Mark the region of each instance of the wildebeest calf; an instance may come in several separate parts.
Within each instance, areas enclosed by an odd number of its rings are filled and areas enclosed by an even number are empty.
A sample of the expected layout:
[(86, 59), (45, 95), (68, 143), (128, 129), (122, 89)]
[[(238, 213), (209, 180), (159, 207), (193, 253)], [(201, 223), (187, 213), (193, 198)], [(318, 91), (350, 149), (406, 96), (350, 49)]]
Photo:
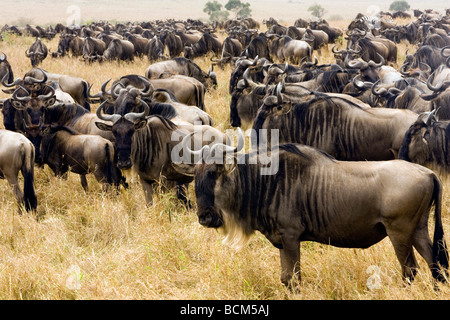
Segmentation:
[(86, 174), (93, 173), (97, 181), (104, 184), (105, 190), (116, 181), (114, 167), (114, 148), (111, 141), (96, 135), (79, 134), (71, 128), (64, 126), (50, 126), (43, 130), (41, 146), (41, 153), (43, 163), (48, 165), (57, 176), (62, 176), (69, 171), (76, 173), (80, 175), (81, 183), (86, 192), (88, 188)]

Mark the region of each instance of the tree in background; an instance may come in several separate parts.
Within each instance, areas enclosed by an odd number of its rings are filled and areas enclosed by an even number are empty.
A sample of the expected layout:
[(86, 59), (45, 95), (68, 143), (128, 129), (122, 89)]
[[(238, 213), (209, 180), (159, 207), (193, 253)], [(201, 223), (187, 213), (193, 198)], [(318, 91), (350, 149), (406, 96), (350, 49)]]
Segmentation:
[(216, 21), (222, 21), (227, 19), (229, 15), (229, 12), (227, 11), (222, 10), (222, 4), (221, 4), (216, 0), (212, 1), (208, 1), (205, 5), (203, 11), (209, 15), (209, 19), (211, 22)]
[(398, 0), (393, 2), (392, 2), (389, 8), (390, 11), (406, 11), (410, 9), (410, 6), (408, 2), (404, 0)]
[(326, 12), (325, 8), (324, 8), (319, 4), (315, 3), (315, 4), (309, 7), (308, 10), (313, 16), (318, 18), (321, 19)]
[(244, 3), (239, 0), (229, 0), (225, 5), (225, 9), (226, 9), (235, 13), (235, 17), (238, 18), (246, 18), (250, 17), (251, 13), (250, 4), (249, 2)]

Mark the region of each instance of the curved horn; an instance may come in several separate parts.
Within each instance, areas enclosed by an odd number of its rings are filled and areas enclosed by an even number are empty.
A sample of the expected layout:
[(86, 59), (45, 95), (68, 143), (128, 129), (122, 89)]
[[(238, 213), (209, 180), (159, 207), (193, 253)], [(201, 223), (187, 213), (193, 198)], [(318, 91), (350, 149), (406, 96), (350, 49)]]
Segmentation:
[(34, 83), (46, 83), (48, 78), (46, 73), (40, 68), (35, 68), (35, 70), (37, 70), (41, 72), (43, 76), (43, 78), (42, 79), (34, 78), (36, 77), (27, 76), (24, 78), (24, 82), (29, 84)]
[(405, 76), (409, 76), (410, 73), (407, 71), (406, 70), (408, 67), (408, 63), (407, 65), (406, 63), (402, 65), (398, 70), (401, 74)]
[(111, 88), (110, 93), (113, 98), (113, 99), (117, 99), (119, 95), (116, 91), (117, 91), (116, 87), (119, 86), (121, 86), (123, 90), (124, 88), (125, 90), (125, 86), (119, 81), (117, 81), (117, 82), (113, 84)]
[(44, 95), (39, 95), (37, 98), (42, 101), (45, 100), (49, 99), (55, 95), (55, 89), (49, 86), (48, 87), (50, 88), (50, 92), (48, 94)]
[(235, 147), (229, 146), (222, 143), (214, 144), (211, 148), (210, 154), (213, 154), (217, 148), (222, 147), (222, 152), (225, 153), (236, 153), (243, 149), (245, 141), (245, 138), (241, 128), (237, 127), (238, 133), (238, 145)]
[(434, 110), (430, 112), (426, 120), (425, 119), (425, 123), (428, 127), (429, 126), (432, 124), (433, 120), (437, 120), (435, 118), (436, 109), (434, 109)]
[(277, 104), (280, 105), (284, 102), (283, 101), (281, 94), (282, 88), (282, 84), (280, 83), (278, 83), (276, 89), (277, 100)]
[(380, 67), (385, 64), (385, 60), (383, 56), (378, 53), (377, 54), (380, 58), (381, 59), (379, 63), (375, 63), (374, 61), (370, 60), (368, 64), (369, 64), (369, 66), (377, 68)]
[[(19, 85), (19, 87), (14, 91), (12, 95), (12, 99), (15, 100), (19, 101), (28, 102), (31, 98), (31, 96), (29, 92), (23, 86)], [(17, 94), (19, 90), (24, 90), (22, 91), (26, 92), (26, 96), (22, 97), (18, 97)]]
[(136, 99), (144, 106), (144, 111), (140, 113), (135, 113), (131, 112), (124, 115), (124, 118), (134, 123), (135, 122), (138, 120), (144, 119), (150, 112), (150, 108), (146, 102), (139, 98)]
[(187, 155), (192, 157), (192, 156), (196, 157), (197, 156), (203, 156), (203, 152), (207, 152), (206, 154), (208, 157), (210, 149), (209, 145), (206, 145), (204, 146), (199, 150), (194, 151), (192, 150), (188, 147), (188, 143), (190, 140), (192, 135), (196, 133), (195, 132), (191, 132), (193, 133), (188, 134), (183, 138), (182, 143), (182, 150), (186, 151), (188, 153)]
[(450, 49), (450, 46), (446, 46), (442, 48), (440, 52), (441, 55), (446, 58), (450, 57), (450, 55), (445, 55), (444, 52), (446, 49)]
[(14, 82), (10, 83), (11, 84), (6, 83), (7, 79), (9, 76), (9, 70), (8, 70), (4, 77), (3, 77), (1, 81), (2, 85), (9, 88), (12, 87), (17, 86), (22, 80), (19, 78), (17, 78)]
[(360, 90), (370, 88), (374, 85), (373, 84), (372, 82), (365, 81), (361, 81), (360, 79), (360, 75), (356, 75), (352, 80), (352, 83), (356, 88)]
[(438, 84), (435, 86), (432, 85), (432, 81), (434, 80), (434, 71), (430, 76), (427, 81), (427, 86), (430, 90), (435, 92), (441, 90), (442, 86), (443, 88), (443, 83)]
[(7, 59), (7, 58), (6, 54), (2, 51), (0, 51), (2, 54), (2, 56), (0, 56), (0, 61), (6, 61)]
[(110, 79), (108, 80), (102, 84), (101, 89), (102, 94), (105, 95), (110, 95), (110, 92), (112, 91), (108, 92), (107, 93), (106, 88), (107, 84), (112, 80)]
[(387, 93), (387, 90), (384, 88), (377, 89), (379, 90), (377, 92), (376, 87), (380, 81), (381, 80), (378, 80), (372, 85), (371, 90), (373, 94), (379, 96), (379, 95), (383, 95)]
[(106, 99), (104, 102), (100, 104), (96, 111), (96, 113), (97, 117), (101, 120), (108, 121), (114, 123), (121, 118), (121, 115), (117, 114), (110, 115), (104, 114), (102, 112), (103, 107), (107, 101)]

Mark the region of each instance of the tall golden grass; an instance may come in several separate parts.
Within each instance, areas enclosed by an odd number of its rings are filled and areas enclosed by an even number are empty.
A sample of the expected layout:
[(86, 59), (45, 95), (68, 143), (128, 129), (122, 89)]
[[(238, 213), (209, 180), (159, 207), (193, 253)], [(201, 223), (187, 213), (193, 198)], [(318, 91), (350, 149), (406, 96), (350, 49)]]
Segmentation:
[[(386, 239), (368, 249), (342, 249), (311, 242), (301, 243), (301, 289), (299, 293), (290, 292), (280, 283), (280, 265), (278, 251), (258, 232), (247, 245), (238, 252), (222, 244), (223, 236), (215, 230), (202, 227), (198, 222), (195, 210), (186, 210), (177, 200), (173, 193), (156, 193), (152, 207), (145, 206), (143, 192), (137, 178), (131, 173), (128, 178), (131, 187), (116, 194), (105, 193), (92, 176), (88, 176), (89, 191), (84, 193), (77, 175), (70, 173), (66, 181), (55, 177), (49, 168), (36, 168), (35, 179), (38, 201), (37, 219), (33, 214), (18, 215), (16, 201), (6, 181), (0, 181), (0, 299), (189, 299), (213, 299), (217, 300), (246, 299), (270, 300), (279, 299), (342, 299), (355, 300), (378, 299), (447, 299), (450, 294), (450, 286), (442, 285), (438, 291), (434, 290), (430, 272), (424, 260), (419, 256), (420, 271), (413, 283), (407, 286), (401, 278), (400, 267), (390, 241)], [(143, 75), (149, 63), (146, 58), (138, 58), (132, 63), (111, 62), (87, 64), (75, 58), (66, 57), (59, 59), (48, 57), (40, 67), (50, 72), (76, 75), (93, 84), (93, 92), (97, 92), (104, 81), (132, 73)], [(228, 81), (232, 67), (227, 66), (223, 69), (215, 68), (219, 83), (217, 89), (208, 91), (205, 99), (206, 109), (214, 119), (217, 127), (223, 130), (230, 128)], [(31, 67), (23, 52), (34, 40), (28, 37), (7, 36), (0, 49), (6, 53), (16, 77), (22, 77)], [(449, 194), (445, 191), (443, 205), (443, 222), (447, 240), (450, 231)], [(334, 61), (330, 51), (323, 51), (323, 55), (319, 57), (320, 63)], [(209, 56), (194, 60), (206, 71), (209, 66)], [(403, 61), (407, 44), (399, 44), (399, 62)], [(50, 50), (56, 50), (58, 40), (46, 41)], [(188, 195), (195, 207), (195, 195), (191, 185)], [(433, 233), (433, 222), (430, 218), (430, 233)]]

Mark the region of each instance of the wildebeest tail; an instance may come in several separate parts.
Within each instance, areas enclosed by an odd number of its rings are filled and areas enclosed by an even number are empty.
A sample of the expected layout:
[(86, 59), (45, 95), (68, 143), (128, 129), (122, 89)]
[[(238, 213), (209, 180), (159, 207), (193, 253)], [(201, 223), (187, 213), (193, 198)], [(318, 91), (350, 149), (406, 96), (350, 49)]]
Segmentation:
[(89, 85), (86, 81), (82, 81), (83, 87), (83, 91), (82, 96), (84, 100), (83, 107), (89, 111), (91, 111), (89, 100)]
[[(25, 148), (24, 160), (22, 167), (22, 174), (24, 178), (24, 203), (26, 211), (36, 210), (37, 206), (37, 199), (34, 186), (34, 170), (35, 152), (34, 148), (30, 142), (31, 148)], [(32, 150), (29, 152), (26, 150)]]
[(433, 278), (439, 281), (444, 282), (445, 278), (441, 272), (441, 268), (445, 269), (446, 274), (449, 267), (449, 262), (448, 251), (446, 243), (444, 237), (444, 233), (441, 218), (442, 192), (442, 188), (441, 183), (438, 177), (434, 174), (434, 183), (433, 200), (435, 207), (435, 227), (433, 241), (433, 265), (431, 270)]
[(197, 105), (201, 110), (205, 110), (204, 101), (204, 90), (202, 90), (202, 87), (196, 86), (195, 86)]

